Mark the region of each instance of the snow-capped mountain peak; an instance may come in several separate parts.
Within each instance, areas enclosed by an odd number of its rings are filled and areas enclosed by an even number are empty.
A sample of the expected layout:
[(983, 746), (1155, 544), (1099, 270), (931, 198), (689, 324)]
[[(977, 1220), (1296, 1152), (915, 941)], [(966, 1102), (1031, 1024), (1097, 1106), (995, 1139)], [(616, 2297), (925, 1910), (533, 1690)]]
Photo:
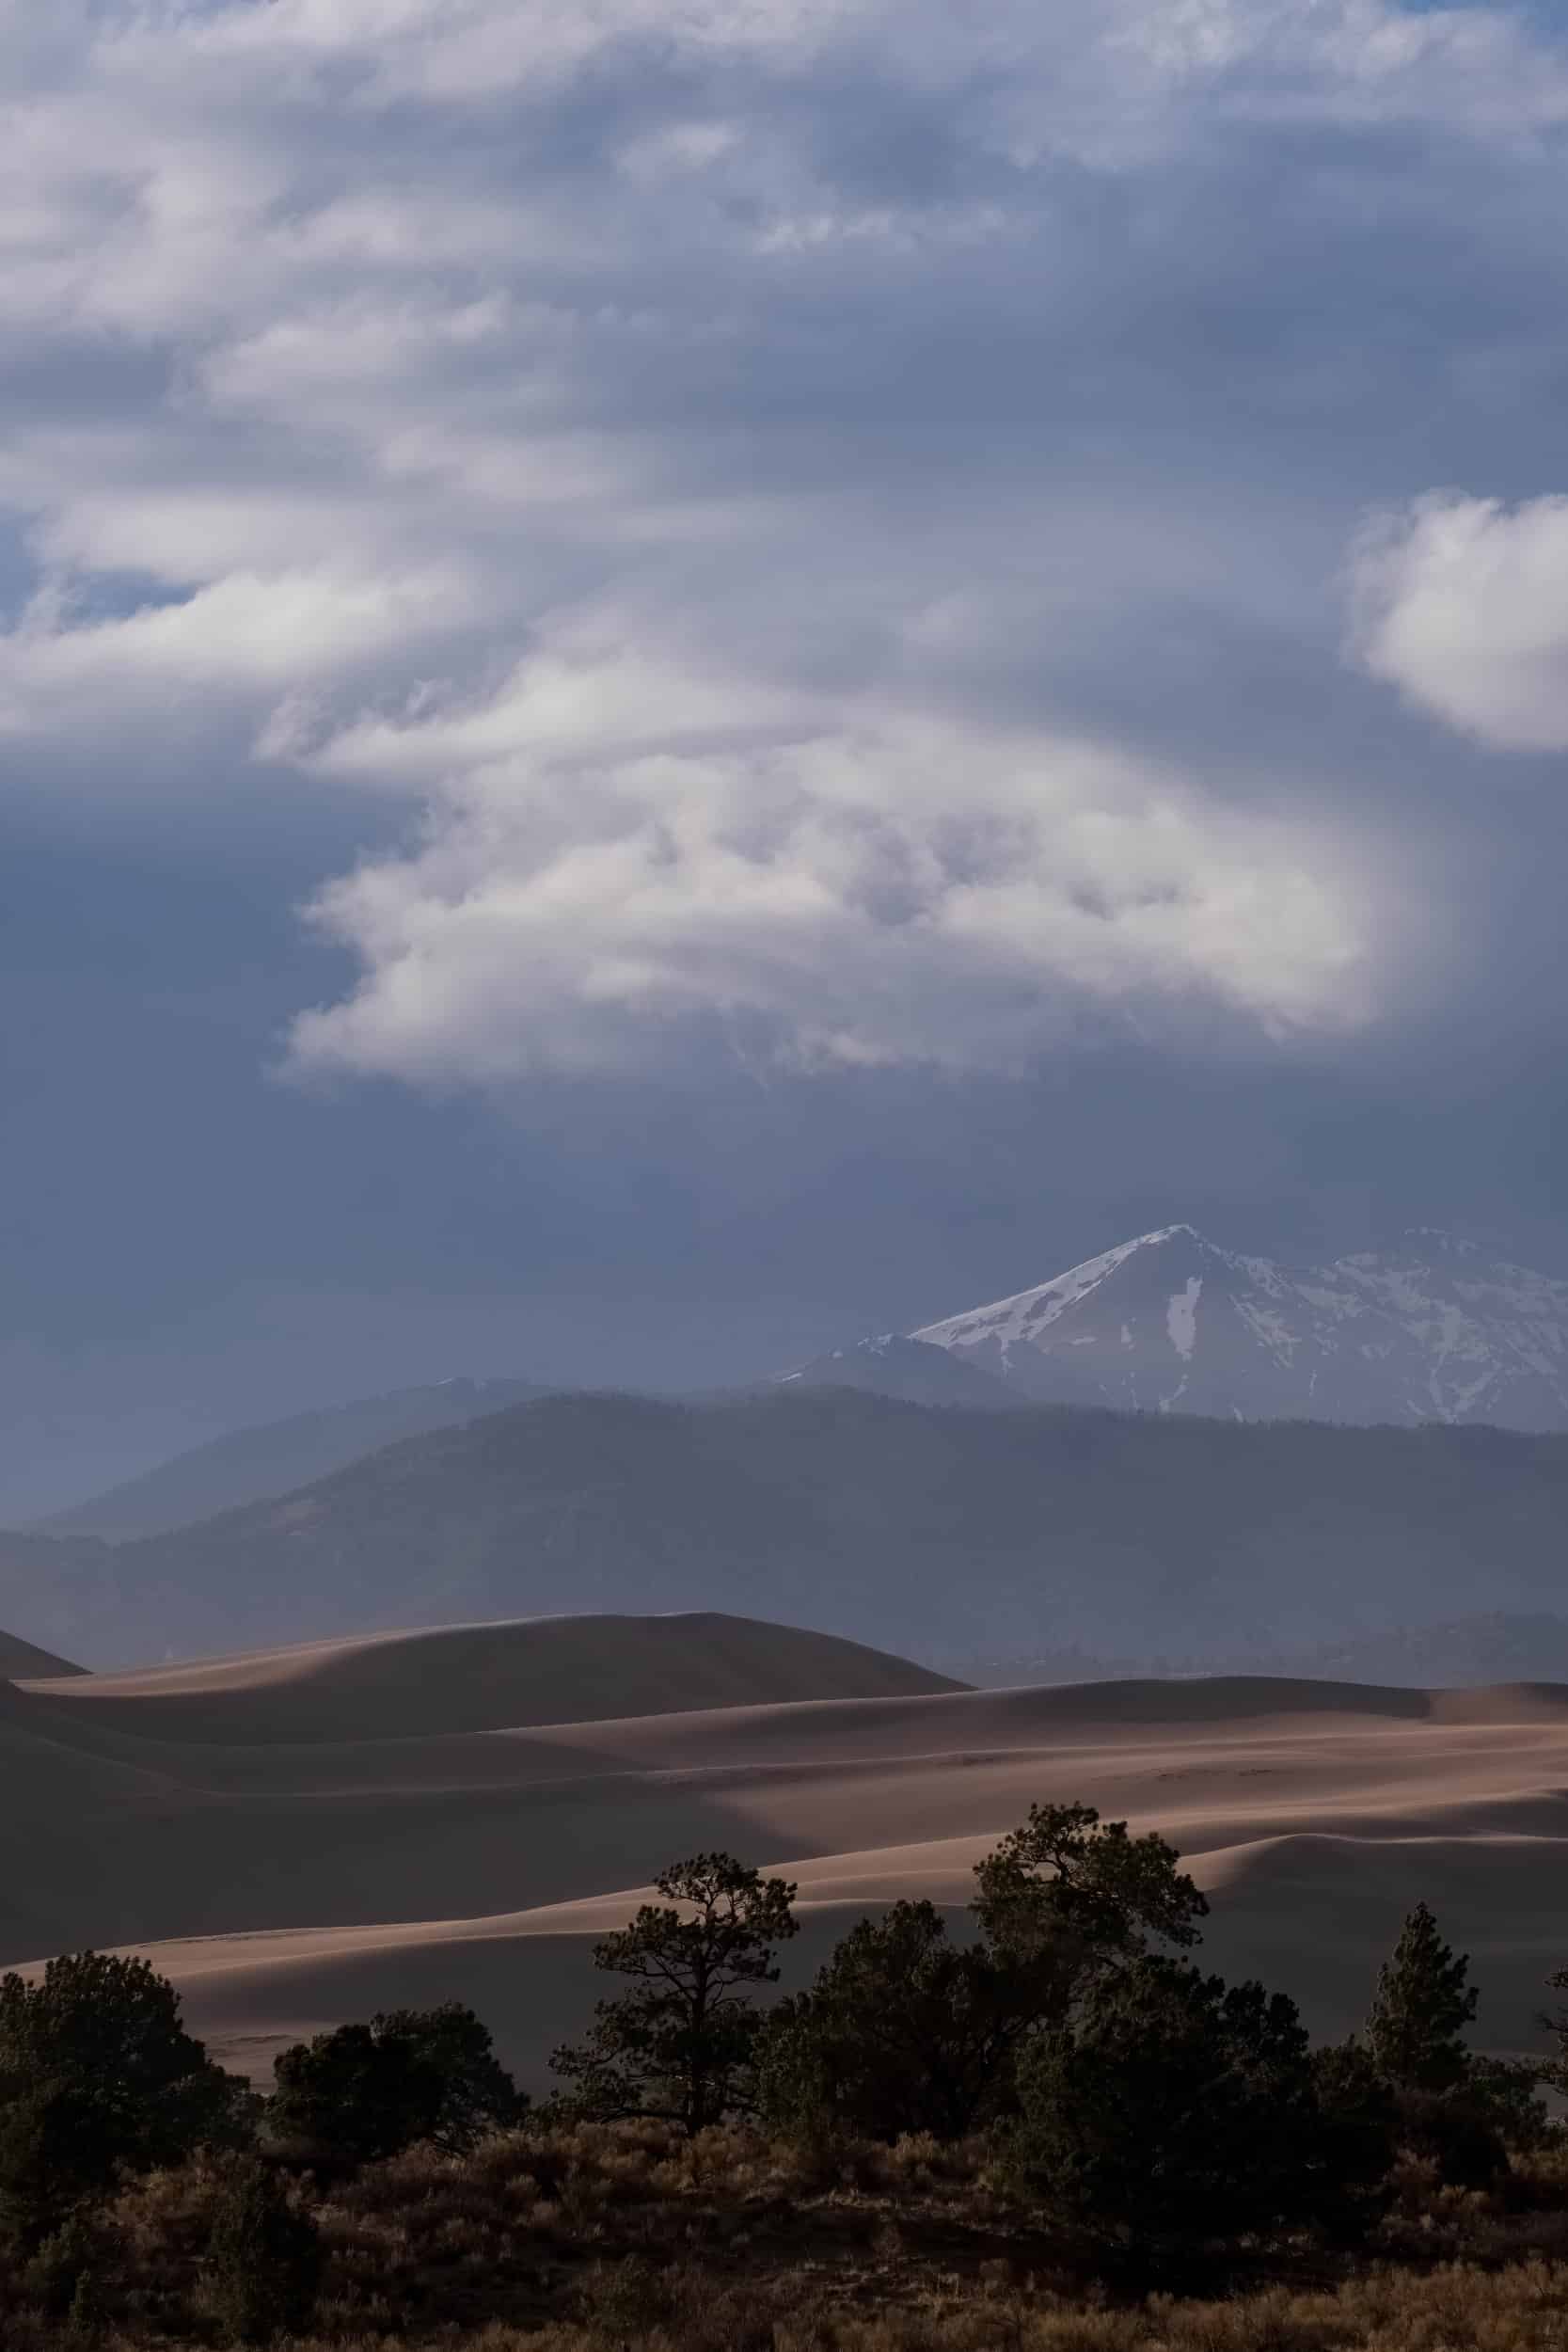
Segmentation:
[(1486, 1256), (1473, 1244), (1430, 1228), (1411, 1231), (1394, 1251), (1354, 1253), (1322, 1266), (1298, 1266), (1221, 1248), (1186, 1224), (1173, 1224), (1126, 1242), (1029, 1289), (919, 1328), (911, 1339), (942, 1349), (1030, 1398), (1262, 1418), (1307, 1417), (1349, 1422), (1494, 1422), (1532, 1428), (1568, 1428), (1568, 1283)]
[[(964, 1350), (983, 1346), (1006, 1359), (1011, 1348), (1019, 1343), (1037, 1343), (1040, 1335), (1064, 1315), (1088, 1298), (1141, 1253), (1157, 1252), (1165, 1263), (1170, 1245), (1183, 1245), (1192, 1252), (1232, 1263), (1226, 1252), (1217, 1250), (1189, 1225), (1177, 1224), (1147, 1233), (1104, 1252), (1032, 1289), (918, 1329), (909, 1336), (927, 1343)], [(1201, 1281), (1201, 1274), (1186, 1279)]]

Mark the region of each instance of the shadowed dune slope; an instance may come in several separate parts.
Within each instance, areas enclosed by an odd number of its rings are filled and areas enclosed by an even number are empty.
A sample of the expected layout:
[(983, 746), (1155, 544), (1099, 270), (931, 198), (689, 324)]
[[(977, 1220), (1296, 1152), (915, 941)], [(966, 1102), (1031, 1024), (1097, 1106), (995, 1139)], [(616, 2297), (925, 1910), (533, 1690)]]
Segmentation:
[(0, 1629), (0, 1679), (51, 1677), (77, 1677), (85, 1671), (72, 1663)]
[(906, 1660), (833, 1636), (718, 1613), (649, 1615), (559, 1616), (368, 1635), (88, 1677), (45, 1694), (136, 1736), (227, 1743), (373, 1740), (799, 1699), (937, 1693), (965, 1687)]
[[(402, 2000), (468, 1999), (493, 2025), (508, 2059), (537, 2083), (550, 2046), (584, 2022), (597, 1990), (587, 1953), (669, 1859), (721, 1846), (799, 1880), (808, 1928), (788, 1956), (795, 1980), (855, 1915), (908, 1893), (961, 1908), (976, 1859), (1037, 1801), (1081, 1799), (1172, 1837), (1214, 1901), (1203, 1957), (1231, 1974), (1254, 1973), (1297, 1996), (1316, 2031), (1341, 2032), (1356, 2022), (1404, 1911), (1422, 1896), (1477, 1961), (1484, 2043), (1524, 2046), (1547, 1969), (1568, 1960), (1568, 1689), (1541, 1684), (1441, 1693), (1257, 1678), (987, 1691), (919, 1688), (919, 1671), (879, 1658), (915, 1688), (673, 1710), (685, 1654), (716, 1677), (734, 1643), (787, 1629), (701, 1618), (552, 1622), (319, 1647), (141, 1675), (0, 1687), (0, 1775), (27, 1801), (0, 1807), (0, 1962), (95, 1943), (145, 1949), (182, 1986), (192, 2022), (230, 2062), (263, 2068), (280, 2040)], [(657, 1711), (546, 1721), (586, 1691), (633, 1688)], [(554, 1661), (546, 1672), (496, 1662), (532, 1641)]]

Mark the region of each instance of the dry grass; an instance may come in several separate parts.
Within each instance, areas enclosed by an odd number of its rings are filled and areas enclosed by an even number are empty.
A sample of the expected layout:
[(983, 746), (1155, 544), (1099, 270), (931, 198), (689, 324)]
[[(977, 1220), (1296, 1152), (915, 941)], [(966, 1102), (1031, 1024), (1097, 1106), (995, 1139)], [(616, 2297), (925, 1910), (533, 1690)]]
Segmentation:
[[(422, 2150), (334, 2185), (304, 2183), (322, 2232), (327, 2265), (313, 2333), (293, 2352), (1568, 2352), (1568, 2158), (1555, 2153), (1523, 2161), (1500, 2195), (1441, 2191), (1420, 2166), (1407, 2166), (1378, 2241), (1352, 2266), (1303, 2244), (1259, 2254), (1250, 2281), (1229, 2294), (1117, 2301), (1050, 2233), (1047, 2218), (1008, 2201), (979, 2148), (909, 2139), (893, 2148), (803, 2153), (737, 2132), (713, 2132), (689, 2144), (657, 2127), (621, 2126), (515, 2135), (457, 2162)], [(204, 2293), (202, 2252), (217, 2174), (195, 2165), (135, 2184), (113, 2209), (99, 2319), (87, 2339), (106, 2352), (211, 2344), (217, 2340)], [(60, 2352), (85, 2339), (26, 2309), (14, 2284), (0, 2283), (0, 2344), (7, 2352)]]

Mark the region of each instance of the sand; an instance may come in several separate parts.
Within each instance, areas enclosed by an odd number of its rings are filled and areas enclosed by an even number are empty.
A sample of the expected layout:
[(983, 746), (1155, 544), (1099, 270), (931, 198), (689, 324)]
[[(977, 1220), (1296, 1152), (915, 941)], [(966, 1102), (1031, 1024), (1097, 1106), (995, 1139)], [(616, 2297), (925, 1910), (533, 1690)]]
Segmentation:
[(58, 1695), (136, 1735), (226, 1744), (367, 1740), (791, 1699), (937, 1693), (967, 1687), (906, 1660), (842, 1638), (718, 1613), (651, 1615), (554, 1616), (376, 1633), (90, 1677)]
[[(832, 1644), (740, 1619), (552, 1620), (338, 1644), (133, 1675), (0, 1686), (0, 1773), (14, 1797), (0, 1812), (0, 1960), (23, 1962), (88, 1943), (144, 1950), (181, 1985), (190, 2020), (225, 2059), (263, 2075), (279, 2042), (380, 2006), (456, 1996), (479, 2009), (523, 2078), (538, 2085), (552, 2043), (580, 2027), (601, 1985), (587, 1963), (593, 1939), (625, 1917), (662, 1863), (703, 1847), (725, 1847), (798, 1881), (806, 1930), (789, 1956), (795, 1978), (865, 1908), (915, 1893), (961, 1911), (976, 1858), (1036, 1801), (1082, 1799), (1174, 1839), (1213, 1901), (1203, 1957), (1228, 1974), (1255, 1973), (1298, 1997), (1315, 2031), (1342, 2033), (1364, 2013), (1377, 1963), (1418, 1898), (1475, 1957), (1485, 2046), (1528, 2046), (1545, 1975), (1568, 1958), (1568, 1686), (1532, 1685), (1447, 1693), (1259, 1678), (974, 1692), (919, 1688), (919, 1672)], [(826, 1669), (882, 1677), (855, 1695), (768, 1700), (781, 1681)], [(605, 1693), (635, 1692), (637, 1711), (604, 1712)], [(753, 1704), (692, 1704), (743, 1688)]]
[(0, 1679), (48, 1677), (76, 1677), (84, 1671), (72, 1663), (0, 1629)]

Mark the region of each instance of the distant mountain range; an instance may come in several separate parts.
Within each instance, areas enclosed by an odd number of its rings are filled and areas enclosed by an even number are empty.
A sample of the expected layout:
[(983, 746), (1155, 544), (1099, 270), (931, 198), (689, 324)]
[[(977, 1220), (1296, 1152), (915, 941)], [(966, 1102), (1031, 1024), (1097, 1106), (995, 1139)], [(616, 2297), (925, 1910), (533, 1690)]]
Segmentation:
[(388, 1444), (434, 1429), (452, 1426), (548, 1394), (542, 1385), (520, 1379), (455, 1378), (298, 1414), (223, 1436), (39, 1523), (48, 1533), (94, 1536), (114, 1541), (159, 1534), (249, 1502), (291, 1492)]
[(1207, 1676), (1225, 1671), (1311, 1680), (1419, 1689), (1539, 1682), (1568, 1683), (1568, 1613), (1492, 1611), (1431, 1624), (1398, 1625), (1340, 1641), (1279, 1651), (1252, 1649), (1228, 1657), (1188, 1658), (1178, 1652), (1094, 1654), (1070, 1645), (1010, 1656), (980, 1656), (951, 1661), (953, 1672), (989, 1688)]
[(1011, 1406), (1026, 1400), (1023, 1393), (996, 1374), (972, 1363), (961, 1354), (910, 1337), (886, 1333), (829, 1353), (767, 1385), (777, 1390), (842, 1387), (913, 1403), (966, 1405), (982, 1409)]
[(1235, 1664), (1427, 1682), (1568, 1667), (1557, 1635), (1568, 1597), (1568, 1284), (1497, 1262), (1441, 1234), (1307, 1270), (1225, 1249), (1180, 1224), (1139, 1237), (1013, 1297), (837, 1352), (736, 1397), (673, 1403), (612, 1394), (556, 1395), (527, 1380), (453, 1380), (295, 1416), (215, 1440), (25, 1533), (0, 1535), (0, 1677), (20, 1642), (100, 1664), (464, 1619), (588, 1610), (724, 1610), (788, 1616), (874, 1645), (889, 1641), (961, 1673), (1012, 1661), (1037, 1678)]
[[(1350, 1256), (1309, 1269), (1221, 1248), (1186, 1225), (1172, 1225), (1127, 1242), (1031, 1289), (906, 1333), (871, 1336), (743, 1393), (837, 1386), (923, 1404), (1000, 1407), (1028, 1401), (1259, 1419), (1307, 1418), (1354, 1423), (1481, 1422), (1537, 1430), (1568, 1429), (1568, 1283), (1484, 1257), (1471, 1245), (1436, 1232), (1415, 1233), (1395, 1252)], [(286, 1495), (392, 1443), (543, 1398), (553, 1391), (531, 1380), (455, 1378), (298, 1414), (221, 1437), (38, 1523), (41, 1533), (120, 1541), (159, 1534), (243, 1505)]]
[(1076, 1646), (1091, 1656), (1228, 1662), (1380, 1636), (1490, 1609), (1529, 1613), (1561, 1609), (1568, 1521), (1568, 1437), (1466, 1427), (1353, 1428), (1017, 1406), (984, 1411), (797, 1384), (761, 1398), (698, 1405), (600, 1395), (551, 1397), (393, 1444), (295, 1492), (164, 1534), (112, 1546), (87, 1538), (0, 1537), (0, 1622), (44, 1647), (99, 1665), (344, 1633), (557, 1612), (703, 1610), (777, 1615), (942, 1665)]
[(1348, 1423), (1489, 1423), (1538, 1431), (1568, 1429), (1568, 1283), (1483, 1256), (1474, 1246), (1435, 1232), (1414, 1232), (1396, 1251), (1345, 1256), (1323, 1266), (1300, 1267), (1221, 1248), (1183, 1223), (1122, 1244), (1032, 1289), (921, 1327), (901, 1343), (868, 1342), (856, 1354), (868, 1375), (890, 1347), (905, 1394), (919, 1378), (911, 1348), (934, 1349), (1020, 1399), (1257, 1419), (1305, 1418)]

